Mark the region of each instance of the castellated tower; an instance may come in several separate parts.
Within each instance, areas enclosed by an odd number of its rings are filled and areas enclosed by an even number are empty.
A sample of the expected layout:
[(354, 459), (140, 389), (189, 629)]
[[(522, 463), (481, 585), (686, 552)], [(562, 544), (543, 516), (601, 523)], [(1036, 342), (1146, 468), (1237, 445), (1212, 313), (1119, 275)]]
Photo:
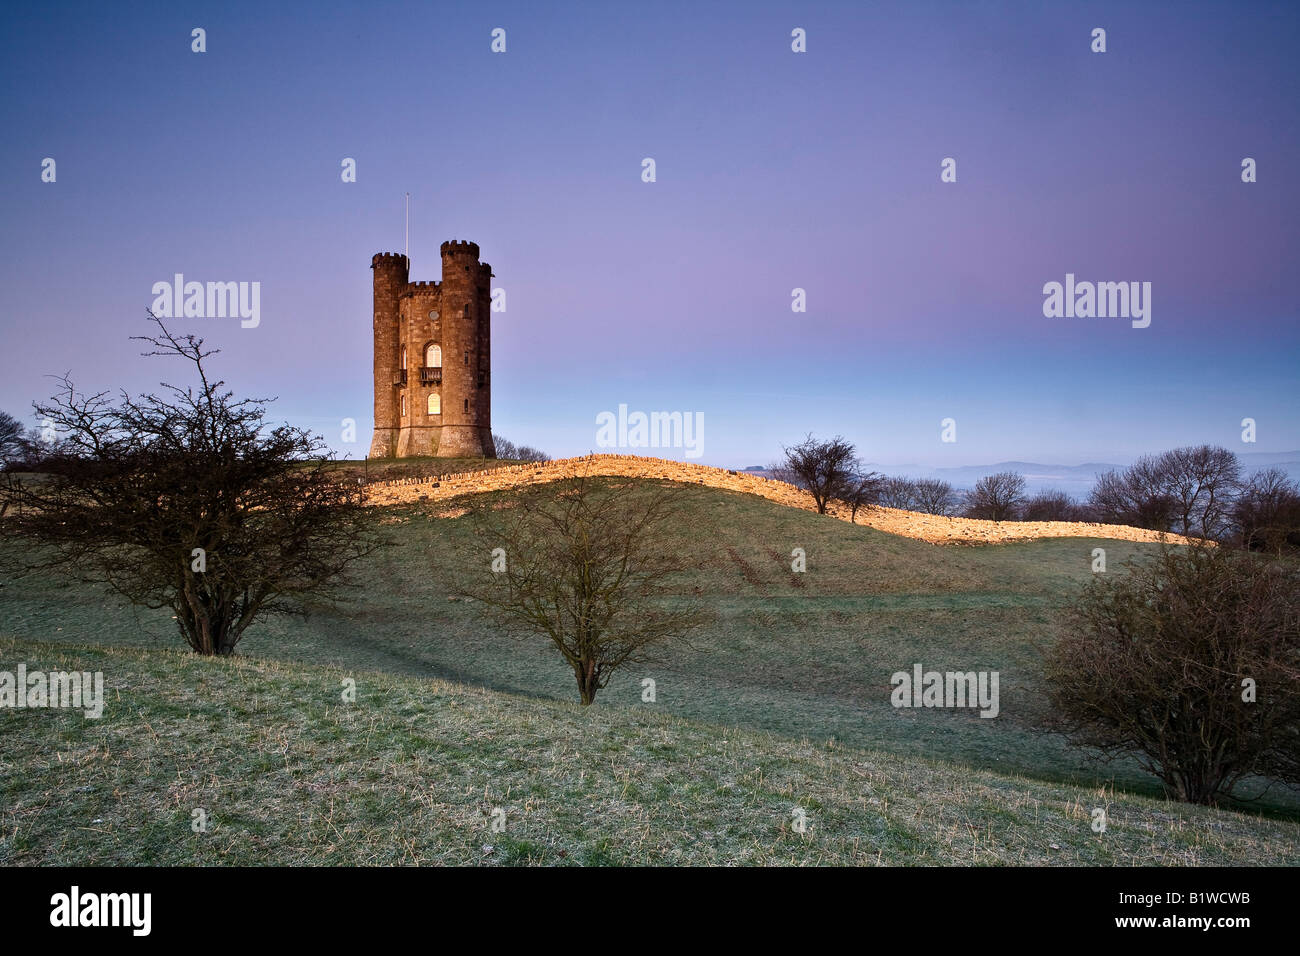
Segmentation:
[(441, 244), (442, 282), (410, 282), (407, 256), (383, 252), (372, 257), (374, 300), (374, 430), (370, 458), (423, 456), (495, 458), (490, 419), (490, 265), (479, 262), (479, 247), (473, 242), (454, 241)]

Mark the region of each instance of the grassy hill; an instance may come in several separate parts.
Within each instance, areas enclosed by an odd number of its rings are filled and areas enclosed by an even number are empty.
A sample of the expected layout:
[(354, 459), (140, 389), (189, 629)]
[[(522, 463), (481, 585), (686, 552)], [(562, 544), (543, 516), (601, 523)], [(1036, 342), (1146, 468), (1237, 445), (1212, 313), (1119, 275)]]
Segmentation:
[(423, 456), (413, 456), (399, 459), (363, 459), (357, 460), (343, 459), (332, 462), (330, 467), (345, 476), (374, 481), (421, 476), (441, 475), (488, 470), (520, 464), (516, 461), (504, 459), (454, 458)]
[[(0, 639), (0, 657), (50, 669), (103, 670), (107, 707), (98, 722), (74, 712), (0, 710), (0, 864), (744, 864), (1017, 864), (1294, 865), (1300, 861), (1300, 828), (1296, 824), (985, 772), (922, 758), (863, 751), (673, 717), (653, 708), (586, 708), (415, 677), (250, 659), (203, 660), (181, 652), (102, 648)], [(341, 701), (343, 678), (357, 680), (356, 703)], [(1090, 829), (1095, 806), (1109, 814), (1104, 834)], [(206, 833), (191, 828), (195, 808), (208, 811)], [(806, 813), (807, 832), (794, 831), (794, 808)], [(504, 811), (505, 831), (490, 830), (496, 809)]]
[[(259, 683), (317, 686), (322, 680), (335, 703), (339, 676), (369, 674), (380, 700), (406, 701), (395, 711), (376, 702), (370, 713), (393, 733), (431, 686), (457, 700), (474, 702), (474, 721), (516, 716), (541, 739), (520, 756), (507, 756), (467, 722), (459, 758), (467, 766), (502, 759), (517, 792), (528, 793), (528, 777), (582, 771), (582, 741), (612, 756), (625, 744), (658, 753), (646, 740), (674, 738), (665, 773), (685, 773), (697, 757), (736, 786), (744, 775), (706, 741), (742, 740), (744, 749), (770, 754), (769, 771), (800, 754), (809, 793), (825, 800), (816, 773), (839, 774), (824, 784), (850, 802), (853, 761), (865, 761), (900, 787), (936, 786), (953, 795), (983, 793), (991, 809), (975, 814), (994, 841), (1009, 840), (996, 813), (1053, 794), (1083, 806), (1103, 791), (1158, 797), (1157, 783), (1130, 762), (1101, 766), (1036, 728), (1044, 708), (1040, 653), (1056, 636), (1058, 608), (1091, 578), (1092, 549), (1106, 548), (1110, 573), (1122, 573), (1121, 561), (1151, 554), (1154, 546), (1110, 540), (1060, 539), (977, 548), (941, 547), (793, 509), (747, 495), (704, 488), (683, 488), (669, 546), (689, 556), (695, 568), (684, 585), (698, 589), (713, 618), (689, 643), (664, 652), (657, 663), (618, 674), (587, 716), (578, 712), (572, 676), (547, 644), (503, 637), (473, 604), (453, 597), (471, 575), (486, 573), (489, 561), (464, 518), (450, 518), (446, 501), (375, 511), (397, 542), (361, 569), (361, 588), (341, 607), (318, 606), (307, 620), (274, 620), (248, 633), (239, 653), (258, 662), (211, 665), (168, 654), (122, 657), (152, 686), (178, 682), (157, 704), (164, 714), (226, 714), (226, 704), (203, 705), (209, 673), (236, 675), (257, 701), (275, 693)], [(180, 644), (169, 614), (120, 607), (117, 599), (64, 578), (7, 581), (0, 589), (0, 635), (17, 639), (0, 664), (50, 643), (174, 651)], [(889, 676), (918, 662), (928, 669), (997, 670), (1001, 676), (1001, 716), (988, 721), (968, 711), (896, 710), (889, 705)], [(348, 731), (311, 726), (328, 702), (300, 696), (275, 713), (258, 735), (292, 727), (309, 742)], [(1274, 787), (1249, 812), (1283, 820), (1281, 833), (1295, 834), (1300, 804), (1293, 792)], [(246, 778), (250, 770), (291, 760), (283, 746), (274, 759), (252, 747), (223, 756), (215, 774)], [(598, 773), (622, 774), (640, 814), (665, 812), (648, 790), (609, 756)], [(704, 853), (695, 823), (675, 824), (680, 854)], [(541, 747), (550, 721), (571, 730), (570, 750)], [(222, 718), (217, 748), (239, 750), (238, 717)], [(320, 752), (320, 765), (363, 758), (337, 741)], [(989, 859), (1047, 862), (1011, 841)], [(910, 859), (936, 862), (944, 839), (928, 835)], [(652, 709), (641, 701), (641, 679), (655, 679), (659, 698)], [(789, 553), (797, 546), (807, 551), (808, 572), (792, 574)], [(133, 704), (156, 730), (147, 698), (132, 692)], [(1221, 818), (1244, 827), (1266, 824), (1233, 812)], [(1184, 821), (1193, 812), (1160, 804), (1160, 812)], [(918, 801), (921, 796), (890, 791), (878, 799)], [(198, 745), (201, 728), (175, 731)], [(853, 859), (842, 846), (826, 859)], [(173, 676), (152, 675), (155, 660)], [(232, 713), (261, 715), (243, 703)], [(375, 801), (398, 799), (380, 787)], [(203, 692), (184, 689), (203, 676)], [(889, 859), (889, 843), (870, 845)], [(666, 840), (651, 827), (644, 840)], [(608, 853), (628, 852), (615, 841)]]

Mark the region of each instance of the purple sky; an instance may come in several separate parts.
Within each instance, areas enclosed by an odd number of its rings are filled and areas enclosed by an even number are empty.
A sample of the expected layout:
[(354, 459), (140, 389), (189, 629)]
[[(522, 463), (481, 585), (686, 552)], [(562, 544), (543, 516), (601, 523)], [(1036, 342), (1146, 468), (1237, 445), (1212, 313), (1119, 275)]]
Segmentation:
[[(174, 369), (136, 354), (153, 283), (172, 279), (261, 282), (261, 325), (244, 330), (237, 319), (176, 320), (223, 350), (216, 368), (240, 392), (278, 397), (273, 414), (320, 431), (343, 455), (364, 456), (371, 429), (370, 255), (403, 249), (403, 191), (412, 192), (412, 278), (439, 279), (438, 243), (452, 237), (477, 241), (509, 303), (493, 320), (493, 430), (560, 456), (596, 450), (596, 415), (619, 407), (704, 414), (703, 463), (742, 466), (765, 462), (806, 432), (845, 434), (873, 462), (954, 465), (1013, 459), (1065, 462), (1118, 459), (1198, 441), (1254, 452), (1300, 449), (1300, 313), (1295, 290), (1300, 249), (1300, 4), (957, 4), (399, 4), (7, 5), (0, 39), (1, 103), (0, 408), (24, 417), (62, 371), (86, 388), (150, 388)], [(1069, 273), (1081, 280), (1151, 282), (1152, 321), (1044, 318), (1042, 286)], [(340, 444), (340, 421), (357, 419), (357, 444)], [(1258, 421), (1258, 444), (1240, 442), (1242, 418)], [(957, 159), (957, 183), (940, 183), (942, 158)], [(1258, 183), (1241, 182), (1242, 157), (1258, 161)], [(808, 53), (790, 51), (792, 28), (807, 29)], [(357, 159), (358, 182), (340, 182), (342, 158)], [(190, 52), (192, 28), (207, 29), (207, 53)], [(1107, 53), (1090, 52), (1092, 28), (1107, 29)], [(507, 30), (507, 53), (490, 52), (492, 28)], [(808, 312), (791, 313), (792, 288), (807, 290)], [(940, 442), (940, 420), (957, 420), (957, 442)], [(42, 158), (57, 160), (57, 182), (41, 183)], [(642, 158), (656, 159), (657, 183), (641, 182)]]

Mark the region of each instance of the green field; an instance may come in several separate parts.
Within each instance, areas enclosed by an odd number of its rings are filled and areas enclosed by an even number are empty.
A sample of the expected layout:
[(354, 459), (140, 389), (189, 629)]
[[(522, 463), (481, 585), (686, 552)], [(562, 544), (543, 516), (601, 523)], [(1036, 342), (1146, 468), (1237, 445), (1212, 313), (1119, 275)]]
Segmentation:
[[(710, 621), (686, 644), (663, 650), (660, 661), (623, 672), (584, 712), (567, 668), (544, 642), (504, 636), (457, 590), (490, 561), (464, 518), (433, 518), (423, 506), (376, 511), (397, 543), (366, 565), (348, 604), (317, 607), (307, 620), (273, 620), (248, 632), (236, 661), (197, 660), (184, 653), (168, 613), (136, 610), (68, 578), (5, 580), (0, 598), (0, 669), (60, 659), (79, 671), (102, 669), (113, 692), (98, 723), (75, 714), (0, 710), (0, 861), (17, 862), (544, 862), (1300, 863), (1300, 800), (1276, 786), (1241, 810), (1204, 810), (1165, 803), (1154, 780), (1130, 763), (1101, 766), (1036, 727), (1043, 713), (1040, 652), (1055, 639), (1058, 608), (1091, 578), (1091, 549), (1104, 546), (1111, 573), (1150, 546), (1067, 538), (982, 548), (933, 546), (731, 492), (683, 488), (669, 546), (688, 556), (695, 569), (684, 582), (710, 609)], [(918, 662), (933, 670), (999, 670), (1002, 715), (989, 721), (969, 711), (897, 710), (889, 705), (889, 676)], [(221, 828), (192, 840), (187, 819), (193, 806), (208, 807)], [(491, 835), (480, 810), (502, 805), (519, 826)], [(788, 821), (795, 805), (808, 810), (812, 831), (795, 835)], [(1107, 833), (1091, 832), (1089, 810), (1112, 806)], [(339, 681), (358, 680), (359, 702), (341, 703)], [(790, 572), (790, 551), (807, 551), (807, 573)], [(641, 680), (656, 680), (657, 702), (641, 702)]]

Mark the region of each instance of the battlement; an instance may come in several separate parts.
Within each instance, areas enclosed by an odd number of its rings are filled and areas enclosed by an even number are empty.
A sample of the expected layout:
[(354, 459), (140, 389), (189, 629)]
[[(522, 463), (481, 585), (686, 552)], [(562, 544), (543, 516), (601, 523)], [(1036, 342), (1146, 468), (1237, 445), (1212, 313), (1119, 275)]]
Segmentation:
[(381, 266), (390, 268), (395, 267), (409, 268), (409, 262), (408, 258), (405, 254), (391, 253), (379, 253), (372, 256), (372, 269)]
[(440, 247), (441, 256), (469, 256), (477, 260), (480, 253), (477, 243), (465, 240), (450, 240), (442, 243)]
[(441, 290), (441, 283), (438, 281), (417, 281), (408, 283), (405, 291), (411, 294), (420, 294), (424, 295), (433, 294), (439, 294)]

